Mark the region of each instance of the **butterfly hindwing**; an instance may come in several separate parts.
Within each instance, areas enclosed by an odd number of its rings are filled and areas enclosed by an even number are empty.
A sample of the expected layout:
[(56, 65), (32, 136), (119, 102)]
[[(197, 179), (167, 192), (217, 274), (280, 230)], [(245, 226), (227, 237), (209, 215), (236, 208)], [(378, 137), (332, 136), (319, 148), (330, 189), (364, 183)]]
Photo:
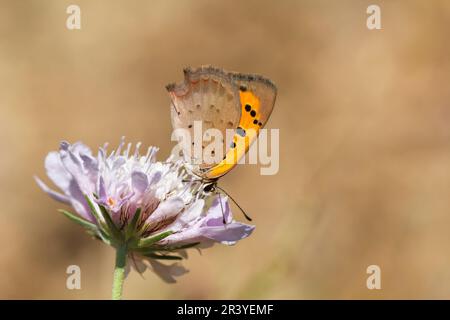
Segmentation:
[[(171, 115), (173, 128), (176, 129), (180, 128), (188, 130), (191, 137), (194, 137), (195, 122), (201, 123), (202, 133), (201, 131), (202, 138), (207, 129), (213, 128), (219, 130), (224, 138), (226, 135), (226, 129), (234, 130), (238, 125), (241, 113), (239, 91), (235, 83), (233, 83), (229, 74), (220, 69), (207, 66), (194, 69), (188, 68), (184, 70), (185, 77), (184, 82), (177, 84), (171, 84), (166, 86), (172, 101), (172, 108)], [(196, 153), (194, 148), (201, 148), (193, 142), (189, 150), (184, 150), (192, 156), (191, 162), (199, 164), (201, 171), (196, 173), (202, 176), (202, 172), (214, 167), (221, 159), (215, 163), (205, 163), (193, 158)], [(202, 139), (201, 152), (212, 142)], [(222, 154), (226, 153), (226, 146), (221, 142), (224, 147)]]
[[(212, 128), (219, 130), (224, 138), (223, 149), (223, 160), (212, 163), (199, 163), (199, 171), (195, 173), (205, 180), (213, 180), (222, 176), (231, 170), (247, 152), (252, 143), (257, 139), (260, 130), (266, 123), (273, 109), (277, 91), (275, 85), (269, 80), (260, 76), (225, 72), (224, 70), (208, 66), (204, 66), (196, 69), (185, 69), (185, 80), (180, 84), (172, 84), (167, 86), (172, 102), (172, 124), (174, 129), (182, 128), (190, 131), (191, 136), (193, 136), (194, 126), (194, 121), (201, 121), (203, 132), (207, 129)], [(227, 128), (231, 133), (232, 141), (227, 141)], [(211, 141), (203, 141), (202, 149), (206, 148)], [(193, 144), (189, 151), (191, 155), (195, 154)], [(194, 163), (197, 159), (191, 159)]]

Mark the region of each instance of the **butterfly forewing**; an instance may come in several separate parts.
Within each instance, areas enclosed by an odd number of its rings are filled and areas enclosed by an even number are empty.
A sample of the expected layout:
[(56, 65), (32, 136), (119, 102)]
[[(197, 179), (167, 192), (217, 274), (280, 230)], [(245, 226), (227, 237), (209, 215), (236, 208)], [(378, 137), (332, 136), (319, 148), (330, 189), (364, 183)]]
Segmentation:
[(237, 73), (230, 73), (230, 76), (240, 89), (240, 96), (243, 109), (242, 118), (246, 118), (246, 121), (255, 125), (255, 128), (261, 128), (265, 125), (273, 110), (277, 93), (277, 87), (268, 79), (258, 75), (249, 75)]
[(205, 172), (204, 176), (208, 179), (216, 179), (230, 171), (245, 155), (253, 142), (257, 139), (260, 130), (266, 123), (273, 109), (277, 91), (275, 85), (269, 80), (258, 75), (249, 75), (237, 73), (229, 73), (232, 80), (239, 88), (241, 111), (241, 117), (232, 142), (233, 147), (227, 151), (225, 159), (221, 163)]

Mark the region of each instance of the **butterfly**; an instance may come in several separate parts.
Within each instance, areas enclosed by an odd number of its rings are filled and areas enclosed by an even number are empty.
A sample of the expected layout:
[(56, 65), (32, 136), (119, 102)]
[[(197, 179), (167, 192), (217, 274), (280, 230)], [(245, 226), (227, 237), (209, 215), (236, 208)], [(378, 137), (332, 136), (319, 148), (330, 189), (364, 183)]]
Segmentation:
[[(201, 181), (205, 192), (214, 191), (217, 186), (217, 180), (232, 170), (245, 155), (253, 142), (257, 139), (260, 131), (267, 122), (273, 110), (277, 93), (277, 88), (271, 80), (259, 75), (230, 72), (211, 66), (203, 66), (196, 68), (184, 68), (184, 81), (178, 84), (172, 83), (166, 86), (168, 92), (171, 99), (171, 117), (173, 129), (180, 129), (188, 130), (192, 137), (194, 133), (195, 122), (201, 121), (203, 133), (209, 129), (217, 129), (225, 138), (231, 131), (232, 141), (228, 144), (223, 144), (223, 158), (212, 162), (201, 161), (198, 166), (193, 172)], [(195, 143), (194, 141), (186, 153), (190, 155), (195, 154)], [(208, 141), (202, 141), (202, 149), (207, 148)], [(191, 157), (192, 163), (196, 159)], [(212, 150), (211, 155), (216, 151)], [(221, 142), (226, 142), (223, 138)]]

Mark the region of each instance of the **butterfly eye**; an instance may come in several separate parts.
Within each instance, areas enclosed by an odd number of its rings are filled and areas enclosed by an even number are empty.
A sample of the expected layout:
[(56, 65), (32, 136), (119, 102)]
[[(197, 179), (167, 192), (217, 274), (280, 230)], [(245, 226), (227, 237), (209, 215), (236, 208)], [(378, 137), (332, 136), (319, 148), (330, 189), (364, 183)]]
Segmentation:
[(209, 184), (205, 186), (203, 190), (205, 191), (203, 192), (211, 192), (215, 191), (215, 188), (213, 184)]
[(245, 105), (245, 109), (248, 113), (251, 109), (251, 106), (248, 104)]
[(259, 122), (255, 119), (253, 122), (253, 124), (257, 125), (258, 123)]
[(253, 109), (250, 113), (251, 116), (254, 117), (256, 116), (256, 113)]

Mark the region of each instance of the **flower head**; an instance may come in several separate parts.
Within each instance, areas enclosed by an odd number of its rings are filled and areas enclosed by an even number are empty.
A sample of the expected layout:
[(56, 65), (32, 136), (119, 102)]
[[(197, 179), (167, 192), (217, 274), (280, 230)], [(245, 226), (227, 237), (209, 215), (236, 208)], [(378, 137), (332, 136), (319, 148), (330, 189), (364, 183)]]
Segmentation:
[(100, 149), (95, 157), (89, 148), (80, 142), (72, 144), (62, 141), (59, 151), (51, 152), (46, 156), (45, 165), (48, 176), (61, 191), (52, 190), (37, 177), (36, 180), (40, 187), (54, 199), (72, 206), (76, 213), (61, 210), (67, 217), (81, 225), (92, 235), (108, 244), (117, 248), (125, 246), (128, 258), (127, 267), (132, 266), (140, 272), (150, 268), (168, 282), (174, 282), (176, 277), (187, 271), (177, 263), (169, 265), (159, 262), (165, 260), (180, 260), (187, 256), (185, 249), (193, 247), (204, 248), (218, 242), (230, 245), (250, 235), (255, 227), (233, 220), (227, 198), (219, 195), (206, 195), (198, 191), (198, 184), (181, 162), (170, 161), (156, 162), (157, 147), (149, 147), (145, 156), (139, 153), (139, 143), (131, 153), (131, 143), (126, 146), (123, 138), (118, 148), (108, 154), (106, 145)]

